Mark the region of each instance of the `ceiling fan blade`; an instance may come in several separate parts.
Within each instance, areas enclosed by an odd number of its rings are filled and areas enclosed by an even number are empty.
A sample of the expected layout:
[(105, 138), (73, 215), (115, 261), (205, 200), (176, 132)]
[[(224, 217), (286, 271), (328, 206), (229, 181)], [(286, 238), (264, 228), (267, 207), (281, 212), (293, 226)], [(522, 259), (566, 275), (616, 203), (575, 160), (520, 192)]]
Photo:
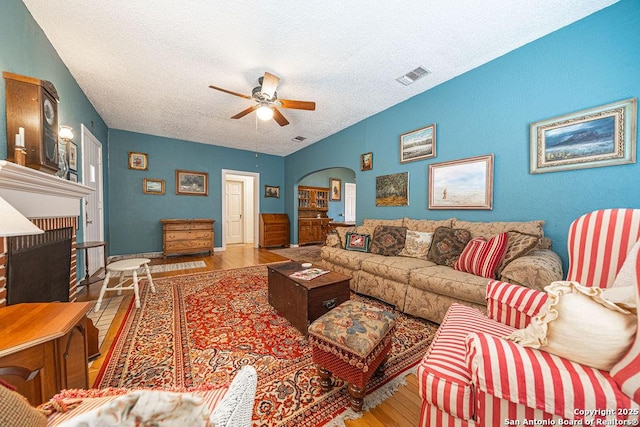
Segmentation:
[(232, 119), (238, 119), (243, 117), (250, 113), (259, 107), (258, 105), (254, 105), (250, 107), (249, 107), (246, 109), (235, 115), (230, 118)]
[(315, 102), (301, 101), (293, 100), (289, 100), (279, 99), (282, 108), (296, 109), (307, 110), (315, 110)]
[(274, 107), (272, 108), (274, 113), (273, 118), (280, 126), (285, 126), (289, 124), (288, 120), (287, 120), (277, 108)]
[(268, 95), (269, 99), (273, 98), (280, 79), (276, 76), (270, 73), (265, 72), (262, 83), (261, 88), (261, 93)]
[(246, 95), (242, 94), (232, 91), (218, 87), (211, 85), (208, 86), (211, 88), (217, 90), (233, 95), (247, 99), (251, 99), (251, 96)]

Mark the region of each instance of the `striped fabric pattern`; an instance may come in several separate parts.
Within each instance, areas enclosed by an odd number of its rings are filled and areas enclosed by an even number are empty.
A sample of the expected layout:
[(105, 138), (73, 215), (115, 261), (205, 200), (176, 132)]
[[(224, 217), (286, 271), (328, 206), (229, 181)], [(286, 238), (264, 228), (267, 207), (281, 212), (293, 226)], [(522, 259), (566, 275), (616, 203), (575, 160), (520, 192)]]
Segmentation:
[[(506, 425), (506, 419), (513, 425), (531, 425), (532, 421), (541, 422), (537, 425), (559, 425), (561, 417), (557, 415), (553, 415), (543, 411), (516, 404), (496, 397), (481, 391), (477, 391), (476, 398), (478, 410), (477, 423), (478, 426), (495, 426)], [(551, 424), (551, 420), (555, 421), (555, 424)], [(546, 424), (541, 423), (546, 422)]]
[(438, 408), (423, 401), (420, 417), (420, 427), (474, 427), (477, 425), (474, 420), (464, 420), (455, 417), (439, 409)]
[(474, 402), (471, 381), (471, 374), (465, 359), (466, 355), (465, 338), (469, 333), (482, 331), (501, 336), (510, 334), (515, 329), (489, 319), (476, 309), (460, 304), (452, 304), (448, 311), (428, 352), (418, 366), (417, 372), (419, 391), (422, 400), (460, 419), (471, 419), (474, 412)]
[(454, 268), (457, 270), (492, 279), (495, 278), (496, 269), (503, 259), (507, 249), (508, 237), (506, 232), (497, 235), (488, 240), (488, 241), (481, 237), (477, 237), (470, 240), (465, 247), (455, 264)]
[[(636, 402), (640, 403), (640, 316), (638, 319), (638, 328), (636, 332), (636, 337), (634, 343), (627, 354), (612, 368), (611, 373), (613, 378), (625, 394), (630, 397)], [(636, 302), (638, 307), (640, 307), (640, 254), (636, 253), (635, 265), (636, 285)]]
[[(634, 411), (640, 409), (639, 405), (631, 400), (621, 392), (611, 376), (607, 373), (575, 363), (546, 352), (520, 346), (512, 342), (482, 332), (469, 334), (466, 338), (468, 350), (468, 364), (472, 374), (472, 381), (476, 389), (498, 398), (560, 416), (566, 419), (585, 418), (581, 415), (576, 415), (576, 410), (594, 411), (595, 418), (611, 420), (619, 416), (618, 409), (632, 408)], [(617, 408), (604, 414), (597, 410)], [(637, 415), (629, 419), (637, 419)]]
[(628, 253), (640, 236), (640, 209), (607, 209), (592, 212), (584, 215), (575, 220), (569, 228), (568, 243), (569, 268), (566, 280), (578, 282), (584, 286), (605, 288), (612, 284)]
[(520, 329), (525, 328), (530, 322), (531, 318), (535, 316), (547, 302), (549, 296), (543, 292), (521, 286), (495, 280), (490, 280), (487, 287), (487, 315), (492, 319), (515, 328)]

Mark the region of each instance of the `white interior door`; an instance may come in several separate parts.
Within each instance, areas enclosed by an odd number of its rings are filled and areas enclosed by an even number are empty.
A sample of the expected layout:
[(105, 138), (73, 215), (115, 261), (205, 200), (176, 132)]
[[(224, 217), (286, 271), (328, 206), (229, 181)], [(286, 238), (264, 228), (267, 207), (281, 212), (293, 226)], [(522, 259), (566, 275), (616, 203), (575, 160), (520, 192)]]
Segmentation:
[[(85, 199), (82, 220), (84, 241), (104, 241), (104, 216), (102, 171), (103, 167), (102, 162), (102, 145), (92, 133), (82, 124), (81, 143), (81, 152), (83, 161), (82, 178), (81, 183), (94, 189)], [(86, 250), (89, 261), (89, 276), (103, 266), (104, 262), (104, 247), (99, 247)]]
[(226, 199), (226, 228), (226, 243), (231, 244), (244, 242), (244, 222), (243, 218), (244, 204), (244, 181), (226, 180), (226, 187), (225, 195)]
[(345, 183), (345, 212), (344, 217), (345, 222), (356, 222), (356, 183)]

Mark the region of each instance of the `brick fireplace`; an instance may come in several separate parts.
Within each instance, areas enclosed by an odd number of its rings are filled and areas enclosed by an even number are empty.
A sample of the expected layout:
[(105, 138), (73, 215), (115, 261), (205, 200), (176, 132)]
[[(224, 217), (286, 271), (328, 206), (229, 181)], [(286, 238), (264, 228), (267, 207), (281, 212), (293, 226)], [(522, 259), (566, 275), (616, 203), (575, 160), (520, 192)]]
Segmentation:
[[(0, 195), (9, 203), (38, 227), (45, 231), (57, 230), (71, 227), (72, 233), (69, 284), (69, 301), (75, 301), (77, 292), (76, 253), (76, 239), (80, 209), (80, 200), (85, 197), (93, 191), (90, 187), (64, 180), (54, 176), (9, 162), (0, 160)], [(0, 307), (7, 305), (7, 288), (12, 285), (7, 281), (8, 244), (11, 237), (0, 237)]]

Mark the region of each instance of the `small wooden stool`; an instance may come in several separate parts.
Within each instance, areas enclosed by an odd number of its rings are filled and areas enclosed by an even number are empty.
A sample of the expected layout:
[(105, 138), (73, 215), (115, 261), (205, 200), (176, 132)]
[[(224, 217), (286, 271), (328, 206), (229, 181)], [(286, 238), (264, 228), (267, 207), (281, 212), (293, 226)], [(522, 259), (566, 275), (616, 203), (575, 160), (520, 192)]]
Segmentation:
[(393, 313), (350, 299), (319, 318), (310, 325), (308, 331), (312, 352), (312, 357), (317, 369), (323, 391), (328, 391), (333, 387), (332, 374), (349, 383), (348, 389), (351, 408), (357, 412), (362, 411), (363, 399), (366, 393), (366, 385), (374, 373), (383, 374), (384, 364), (390, 352), (396, 320)]
[[(150, 260), (146, 258), (133, 258), (114, 262), (106, 266), (106, 272), (102, 287), (94, 311), (98, 313), (105, 292), (117, 291), (118, 295), (121, 295), (122, 290), (134, 290), (136, 308), (140, 308), (140, 303), (138, 283), (138, 277), (137, 270), (144, 266), (146, 274), (152, 293), (155, 293), (155, 289), (148, 264)], [(116, 286), (108, 287), (109, 281), (112, 274), (120, 273), (120, 281)], [(129, 286), (122, 286), (129, 279), (124, 275), (128, 272), (132, 272), (132, 284)]]

